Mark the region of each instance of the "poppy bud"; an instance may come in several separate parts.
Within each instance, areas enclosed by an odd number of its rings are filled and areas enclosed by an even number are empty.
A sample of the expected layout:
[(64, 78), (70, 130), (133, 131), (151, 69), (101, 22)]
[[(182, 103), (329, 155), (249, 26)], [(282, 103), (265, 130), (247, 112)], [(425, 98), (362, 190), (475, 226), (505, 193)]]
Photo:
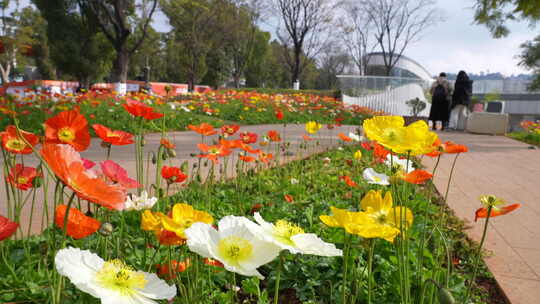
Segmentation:
[(182, 172), (188, 172), (189, 165), (188, 161), (184, 161), (181, 165), (180, 168)]
[(439, 303), (444, 304), (454, 304), (456, 303), (455, 300), (450, 292), (450, 291), (445, 288), (439, 288), (438, 293), (438, 297)]
[(106, 236), (107, 236), (111, 235), (114, 229), (114, 228), (112, 224), (108, 222), (104, 222), (100, 227), (98, 231), (101, 235)]
[(173, 158), (177, 156), (175, 155), (177, 155), (175, 150), (171, 149), (167, 149), (167, 152), (168, 156)]
[(168, 154), (166, 153), (161, 153), (161, 156), (163, 160), (167, 160), (168, 156)]
[(41, 187), (42, 183), (42, 179), (39, 175), (38, 177), (35, 177), (32, 181), (32, 185), (34, 188), (38, 188)]
[(146, 144), (146, 141), (147, 140), (143, 139), (141, 141), (141, 145), (143, 148)]
[(154, 152), (151, 152), (152, 157), (151, 158), (152, 164), (156, 164), (157, 162), (157, 158)]

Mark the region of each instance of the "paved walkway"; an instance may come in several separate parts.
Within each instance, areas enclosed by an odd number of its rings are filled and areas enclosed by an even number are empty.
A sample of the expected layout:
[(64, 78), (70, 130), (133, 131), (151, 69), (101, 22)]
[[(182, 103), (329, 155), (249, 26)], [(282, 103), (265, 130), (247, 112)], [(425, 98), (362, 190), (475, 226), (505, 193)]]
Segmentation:
[[(303, 141), (302, 135), (307, 134), (304, 125), (289, 125), (284, 129), (283, 125), (269, 125), (241, 126), (240, 131), (252, 132), (259, 135), (259, 140), (270, 130), (277, 130), (285, 140), (291, 144), (289, 150), (296, 156), (281, 157), (280, 162), (292, 160), (296, 157), (307, 156), (308, 152), (314, 153), (338, 144), (337, 134), (341, 132), (346, 134), (355, 130), (357, 126), (345, 126), (337, 127), (332, 130), (323, 127), (313, 138), (320, 142), (320, 146), (306, 150), (298, 151), (299, 144)], [(196, 144), (201, 142), (201, 136), (195, 132), (186, 131), (182, 132), (169, 132), (168, 137), (176, 146), (176, 157), (165, 161), (164, 165), (180, 166), (184, 161), (188, 161), (191, 168), (199, 160), (191, 154), (201, 153)], [(110, 158), (126, 169), (130, 177), (136, 179), (134, 145), (126, 146), (113, 146)], [(94, 138), (89, 148), (80, 155), (97, 163), (106, 160), (106, 151), (100, 146), (101, 140)], [(35, 207), (31, 228), (32, 233), (37, 233), (41, 231), (43, 207), (43, 203), (38, 203)], [(145, 159), (150, 151), (157, 152), (161, 136), (157, 134), (148, 134), (145, 138), (146, 142), (145, 149)], [(26, 234), (30, 220), (30, 202), (23, 208), (21, 224)], [(151, 166), (147, 178), (147, 185), (155, 182), (155, 166)], [(276, 150), (274, 146), (261, 147), (255, 143), (253, 147), (262, 149), (268, 153), (275, 154)], [(36, 166), (39, 162), (31, 157), (25, 159), (25, 164), (29, 166)], [(6, 198), (5, 187), (0, 186), (0, 202)], [(234, 166), (228, 165), (228, 178), (235, 174)], [(201, 168), (201, 176), (205, 178), (210, 165)], [(0, 214), (6, 214), (6, 204), (0, 203)], [(54, 184), (49, 189), (49, 200), (53, 200)], [(38, 201), (43, 201), (42, 187), (37, 193)], [(211, 140), (215, 140), (218, 136), (214, 136), (210, 139), (206, 138), (206, 144), (211, 144)], [(171, 188), (169, 194), (174, 193), (177, 189)], [(314, 140), (310, 145), (314, 145)], [(235, 134), (234, 139), (238, 138)], [(147, 163), (145, 160), (145, 169)]]
[[(504, 199), (509, 203), (522, 203), (521, 208), (508, 215), (492, 218), (485, 247), (492, 252), (485, 260), (496, 279), (512, 304), (540, 304), (540, 150), (527, 149), (529, 145), (501, 136), (476, 135), (454, 132), (443, 132), (438, 135), (444, 141), (448, 140), (468, 146), (470, 151), (459, 156), (449, 192), (448, 204), (460, 218), (470, 222), (471, 229), (467, 230), (470, 237), (478, 242), (481, 238), (484, 219), (474, 223), (474, 211), (481, 206), (477, 197), (484, 194), (492, 194)], [(445, 193), (453, 156), (442, 156), (434, 182), (440, 193)], [(422, 163), (431, 169), (436, 160), (425, 157)]]

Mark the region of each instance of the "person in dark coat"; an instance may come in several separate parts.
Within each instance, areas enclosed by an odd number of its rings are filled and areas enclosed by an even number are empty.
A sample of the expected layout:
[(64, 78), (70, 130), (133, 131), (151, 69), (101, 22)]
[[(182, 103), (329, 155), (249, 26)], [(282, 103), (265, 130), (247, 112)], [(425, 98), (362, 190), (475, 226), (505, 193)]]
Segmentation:
[(472, 91), (472, 87), (473, 81), (469, 79), (469, 78), (465, 71), (460, 71), (457, 76), (455, 84), (455, 89), (452, 98), (450, 122), (449, 126), (458, 130), (464, 130), (465, 128), (466, 120), (469, 114), (469, 106), (471, 101)]
[(429, 120), (432, 121), (432, 127), (435, 131), (437, 121), (441, 121), (443, 131), (445, 127), (447, 127), (449, 119), (450, 103), (450, 97), (452, 93), (452, 89), (451, 85), (446, 78), (446, 74), (441, 72), (437, 79), (433, 84), (431, 88), (430, 92), (432, 96), (432, 102), (429, 116)]

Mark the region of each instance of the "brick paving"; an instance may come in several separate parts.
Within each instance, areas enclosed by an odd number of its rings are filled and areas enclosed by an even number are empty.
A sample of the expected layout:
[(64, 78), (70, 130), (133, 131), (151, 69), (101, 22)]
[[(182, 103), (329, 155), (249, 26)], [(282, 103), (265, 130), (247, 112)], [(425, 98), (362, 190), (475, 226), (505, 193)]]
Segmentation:
[[(510, 214), (494, 218), (490, 222), (485, 248), (491, 253), (484, 259), (500, 286), (512, 304), (540, 304), (540, 150), (528, 149), (529, 145), (501, 136), (478, 135), (456, 132), (443, 132), (438, 134), (443, 141), (449, 140), (469, 147), (469, 152), (460, 155), (454, 172), (447, 203), (455, 212), (457, 216), (470, 223), (470, 228), (466, 231), (473, 240), (480, 241), (483, 227), (483, 219), (474, 224), (474, 211), (481, 206), (477, 198), (484, 194), (492, 194), (504, 199), (509, 203), (522, 203), (521, 208)], [(442, 156), (434, 181), (437, 188), (441, 193), (445, 193), (454, 155)], [(425, 157), (421, 162), (430, 169), (435, 165), (435, 159)]]

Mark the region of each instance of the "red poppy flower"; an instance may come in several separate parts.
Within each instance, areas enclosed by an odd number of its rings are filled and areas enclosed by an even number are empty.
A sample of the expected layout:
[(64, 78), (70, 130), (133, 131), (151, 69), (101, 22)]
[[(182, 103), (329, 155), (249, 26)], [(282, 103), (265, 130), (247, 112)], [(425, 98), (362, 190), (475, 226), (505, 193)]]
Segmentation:
[(417, 169), (405, 175), (401, 178), (405, 181), (409, 183), (416, 184), (422, 184), (426, 181), (432, 178), (433, 176), (432, 174), (424, 170)]
[(276, 118), (276, 119), (281, 120), (284, 118), (284, 115), (282, 111), (280, 110), (276, 110), (275, 114)]
[[(75, 208), (70, 208), (67, 220), (67, 226), (66, 233), (70, 236), (75, 239), (81, 239), (86, 237), (96, 232), (100, 228), (101, 224), (97, 219), (87, 216), (77, 209)], [(59, 205), (55, 211), (55, 223), (58, 228), (64, 229), (64, 223), (67, 207), (66, 205)]]
[[(522, 205), (518, 203), (515, 204), (512, 204), (507, 206), (501, 207), (492, 207), (489, 217), (494, 217), (506, 214), (511, 212), (517, 209)], [(480, 218), (487, 218), (488, 214), (488, 210), (485, 206), (475, 211), (475, 222)]]
[(467, 147), (463, 145), (459, 145), (454, 143), (450, 141), (445, 142), (444, 145), (437, 137), (437, 139), (433, 144), (433, 149), (435, 149), (431, 152), (426, 154), (428, 156), (433, 157), (437, 157), (442, 154), (446, 153), (450, 154), (454, 154), (466, 152), (469, 151)]
[(387, 150), (383, 147), (383, 146), (377, 143), (374, 143), (374, 155), (375, 159), (379, 162), (384, 162), (384, 161), (387, 157), (387, 155), (391, 152)]
[(189, 258), (184, 261), (180, 262), (179, 262), (175, 260), (170, 261), (170, 263), (158, 264), (156, 264), (157, 272), (158, 275), (163, 278), (168, 280), (175, 279), (177, 275), (175, 274), (179, 273), (184, 272), (187, 268), (191, 266), (191, 262)]
[(285, 193), (284, 198), (288, 203), (293, 203), (294, 199), (292, 195), (286, 194)]
[(183, 173), (180, 168), (176, 167), (168, 166), (163, 166), (161, 172), (162, 177), (170, 184), (173, 183), (180, 183), (184, 182), (187, 178), (188, 176)]
[(142, 186), (135, 180), (128, 177), (127, 171), (118, 164), (111, 160), (107, 160), (100, 163), (101, 168), (104, 175), (114, 183), (117, 183), (126, 188), (138, 188)]
[(251, 214), (255, 214), (253, 213), (260, 211), (263, 207), (265, 205), (258, 203), (253, 205), (250, 211)]
[(217, 163), (219, 157), (223, 157), (228, 155), (233, 152), (226, 146), (224, 145), (216, 145), (210, 146), (203, 144), (197, 144), (198, 148), (206, 154), (202, 154), (198, 155), (198, 157), (205, 158), (207, 158), (215, 163)]
[(352, 140), (351, 138), (347, 136), (343, 133), (339, 133), (338, 136), (339, 138), (345, 142), (351, 142)]
[(100, 124), (93, 124), (92, 127), (96, 133), (103, 141), (112, 145), (128, 145), (134, 143), (133, 136), (132, 134), (127, 132), (116, 130), (112, 130)]
[(89, 169), (93, 168), (96, 164), (96, 163), (90, 160), (85, 158), (81, 158), (81, 159), (83, 163), (83, 165), (85, 169)]
[(45, 142), (52, 144), (69, 144), (77, 151), (84, 151), (90, 145), (90, 134), (88, 130), (88, 123), (85, 117), (79, 113), (79, 109), (77, 108), (69, 111), (64, 111), (53, 117), (48, 119), (45, 123)]
[(152, 120), (160, 118), (164, 116), (164, 114), (156, 112), (155, 113), (153, 108), (147, 105), (142, 102), (132, 99), (127, 98), (126, 103), (122, 105), (129, 113), (136, 117), (142, 117), (148, 120)]
[(242, 143), (249, 144), (256, 143), (257, 141), (257, 134), (248, 132), (244, 132), (240, 133), (240, 139), (244, 142)]
[(26, 167), (21, 164), (16, 164), (15, 167), (12, 167), (8, 176), (7, 181), (14, 186), (22, 190), (27, 190), (33, 187), (33, 182), (36, 177), (42, 176), (40, 172), (39, 174), (36, 169), (32, 167)]
[(225, 266), (222, 263), (217, 260), (216, 260), (209, 258), (204, 258), (203, 261), (203, 263), (210, 266), (219, 267), (223, 268)]
[(271, 140), (269, 141), (277, 142), (281, 141), (281, 138), (279, 132), (274, 130), (270, 130), (269, 132), (268, 130), (267, 137)]
[(192, 125), (188, 125), (188, 128), (200, 134), (205, 136), (209, 136), (217, 134), (217, 131), (215, 131), (213, 126), (207, 123), (202, 123), (198, 126)]
[(7, 239), (15, 233), (19, 225), (15, 222), (10, 221), (9, 219), (5, 217), (0, 215), (0, 241)]
[(352, 180), (349, 176), (345, 175), (346, 176), (342, 176), (341, 175), (340, 180), (343, 180), (348, 186), (353, 187), (357, 187), (358, 185), (357, 183)]
[(172, 143), (167, 139), (166, 138), (162, 138), (160, 141), (160, 145), (161, 145), (166, 148), (172, 150), (176, 148), (176, 145)]
[(156, 232), (159, 243), (163, 245), (173, 246), (174, 245), (182, 245), (186, 243), (186, 239), (179, 237), (175, 232), (166, 230), (162, 229), (164, 230), (158, 231)]
[(263, 163), (268, 163), (272, 158), (273, 160), (273, 155), (270, 153), (260, 152), (258, 156), (259, 156), (259, 161), (261, 161)]
[(372, 144), (369, 142), (362, 142), (361, 145), (365, 150), (369, 151), (373, 149)]
[(99, 178), (92, 172), (85, 169), (83, 162), (79, 154), (70, 145), (45, 144), (41, 151), (42, 157), (59, 179), (67, 186), (71, 189), (81, 198), (88, 201), (99, 204), (110, 209), (122, 210), (126, 199), (126, 189), (119, 185), (109, 185)]
[(221, 129), (222, 133), (225, 137), (234, 135), (239, 129), (241, 127), (238, 125), (225, 125), (221, 127)]
[(257, 159), (255, 157), (249, 156), (241, 155), (240, 154), (239, 159), (245, 162), (253, 162)]
[(0, 133), (3, 148), (8, 151), (12, 153), (19, 154), (28, 154), (32, 153), (32, 147), (38, 144), (39, 138), (35, 135), (29, 132), (24, 131), (20, 130), (21, 134), (24, 138), (30, 145), (27, 145), (23, 139), (18, 136), (16, 127), (13, 125), (8, 125), (6, 130)]

